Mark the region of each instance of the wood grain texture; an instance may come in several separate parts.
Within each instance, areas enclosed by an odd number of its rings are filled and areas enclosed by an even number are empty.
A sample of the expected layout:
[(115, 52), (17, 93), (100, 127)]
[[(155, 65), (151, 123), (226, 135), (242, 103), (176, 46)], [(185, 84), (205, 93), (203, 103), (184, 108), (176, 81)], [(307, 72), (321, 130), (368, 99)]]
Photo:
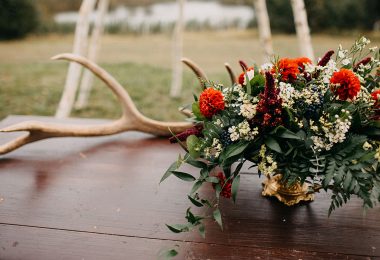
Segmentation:
[(172, 248), (181, 248), (177, 259), (213, 259), (217, 260), (230, 259), (242, 260), (255, 259), (335, 259), (368, 259), (367, 257), (329, 253), (308, 252), (293, 250), (254, 248), (224, 245), (187, 242), (176, 242), (165, 240), (134, 237), (108, 235), (93, 233), (39, 228), (18, 226), (0, 225), (0, 259), (27, 259), (31, 260), (52, 259), (89, 259), (93, 260), (100, 259), (114, 260), (121, 259), (134, 259), (145, 260), (156, 259), (161, 253)]
[[(194, 245), (196, 249), (191, 251), (195, 259), (254, 259), (255, 255), (269, 259), (325, 259), (350, 258), (354, 259), (380, 257), (380, 207), (370, 210), (364, 216), (359, 199), (353, 199), (344, 208), (336, 210), (329, 219), (326, 213), (330, 202), (329, 194), (317, 194), (315, 202), (295, 207), (286, 207), (274, 200), (261, 197), (261, 181), (255, 173), (243, 173), (236, 206), (229, 200), (223, 200), (222, 208), (225, 231), (221, 232), (217, 225), (211, 221), (207, 223), (205, 241), (196, 233), (174, 234), (167, 230), (165, 224), (185, 223), (184, 213), (191, 204), (185, 197), (192, 186), (172, 176), (159, 186), (159, 180), (167, 168), (177, 157), (181, 151), (179, 147), (171, 144), (165, 139), (158, 139), (141, 133), (126, 133), (115, 136), (95, 138), (62, 138), (40, 141), (0, 157), (0, 224), (0, 245), (4, 246), (5, 241), (24, 239), (26, 244), (32, 243), (33, 231), (42, 236), (36, 236), (45, 249), (36, 251), (42, 260), (48, 252), (54, 252), (60, 243), (72, 239), (94, 239), (90, 246), (77, 247), (89, 256), (89, 251), (98, 246), (100, 251), (106, 247), (115, 252), (115, 259), (120, 259), (118, 252), (140, 254), (139, 247), (145, 245), (147, 258), (158, 252), (160, 247), (182, 243)], [(9, 117), (1, 123), (1, 127), (26, 119), (25, 117)], [(123, 247), (119, 245), (124, 238), (132, 239), (135, 246)], [(177, 259), (185, 257), (192, 259), (187, 247), (181, 247), (183, 255)], [(208, 196), (213, 192), (211, 186), (202, 190), (202, 196)], [(24, 259), (16, 254), (7, 253), (5, 259)], [(82, 119), (74, 122), (85, 123), (98, 123), (103, 121)], [(0, 134), (0, 143), (7, 141), (12, 136)], [(48, 244), (55, 239), (58, 243), (49, 250)], [(19, 252), (33, 252), (30, 246)], [(79, 258), (62, 255), (64, 259)], [(71, 119), (58, 121), (72, 123)], [(189, 170), (196, 175), (196, 170)]]

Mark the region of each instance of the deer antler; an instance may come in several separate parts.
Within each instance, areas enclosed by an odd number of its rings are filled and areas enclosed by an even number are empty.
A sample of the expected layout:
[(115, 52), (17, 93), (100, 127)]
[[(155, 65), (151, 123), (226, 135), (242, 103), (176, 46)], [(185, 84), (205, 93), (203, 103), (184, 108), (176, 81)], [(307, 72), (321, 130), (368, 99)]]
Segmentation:
[[(137, 109), (128, 93), (111, 75), (99, 66), (83, 57), (72, 54), (61, 54), (51, 58), (56, 60), (61, 59), (76, 62), (87, 68), (106, 84), (113, 92), (117, 97), (122, 107), (123, 112), (121, 118), (115, 121), (106, 124), (89, 126), (72, 125), (56, 124), (33, 121), (28, 121), (20, 123), (0, 129), (0, 132), (8, 132), (27, 131), (27, 134), (0, 146), (0, 155), (8, 153), (26, 144), (45, 139), (55, 137), (82, 137), (110, 135), (131, 130), (139, 131), (159, 136), (171, 136), (171, 131), (174, 133), (179, 133), (191, 127), (193, 123), (187, 122), (163, 122), (150, 119), (141, 114)], [(200, 77), (205, 78), (204, 73), (195, 66)]]
[(205, 88), (205, 84), (208, 80), (208, 79), (206, 75), (203, 71), (199, 66), (189, 59), (185, 58), (182, 58), (182, 62), (185, 64), (192, 70), (199, 80), (200, 84), (203, 89)]
[(237, 80), (237, 79), (229, 63), (225, 62), (227, 63), (224, 63), (226, 69), (230, 77), (232, 85), (236, 83), (238, 83)]

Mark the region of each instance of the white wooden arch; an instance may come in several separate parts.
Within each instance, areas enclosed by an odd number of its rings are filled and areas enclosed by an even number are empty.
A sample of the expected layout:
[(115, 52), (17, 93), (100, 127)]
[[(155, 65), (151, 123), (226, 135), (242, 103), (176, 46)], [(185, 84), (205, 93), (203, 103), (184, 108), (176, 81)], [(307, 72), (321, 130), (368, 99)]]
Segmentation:
[[(104, 18), (108, 10), (109, 0), (83, 0), (80, 10), (75, 32), (75, 36), (72, 53), (86, 57), (91, 61), (96, 62), (100, 45), (100, 41), (104, 25)], [(74, 102), (76, 108), (84, 108), (87, 104), (88, 98), (93, 82), (93, 75), (87, 71), (82, 74), (82, 68), (77, 64), (72, 62), (69, 66), (63, 93), (55, 116), (59, 118), (64, 118), (69, 116), (74, 105)], [(181, 59), (183, 55), (183, 40), (185, 0), (177, 0), (179, 11), (178, 17), (173, 35), (172, 62), (172, 83), (169, 96), (176, 97), (180, 96), (182, 85), (182, 68)], [(304, 0), (291, 0), (291, 2), (301, 55), (306, 56), (314, 61), (314, 57), (310, 34), (304, 2)], [(273, 53), (270, 24), (265, 0), (253, 0), (258, 23), (259, 35), (263, 48), (264, 61), (269, 61)], [(90, 16), (96, 5), (97, 1), (97, 15), (95, 21), (91, 37), (89, 40), (90, 20)], [(78, 91), (79, 81), (81, 83), (77, 101), (75, 99)]]

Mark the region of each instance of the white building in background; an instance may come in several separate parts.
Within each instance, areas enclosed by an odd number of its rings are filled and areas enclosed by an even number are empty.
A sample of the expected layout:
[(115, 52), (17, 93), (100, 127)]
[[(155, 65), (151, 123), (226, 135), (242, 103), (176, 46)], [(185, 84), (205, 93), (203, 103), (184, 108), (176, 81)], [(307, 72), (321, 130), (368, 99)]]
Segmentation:
[[(184, 12), (185, 24), (195, 27), (206, 26), (216, 29), (229, 28), (227, 27), (247, 28), (249, 24), (254, 18), (254, 12), (252, 8), (248, 6), (238, 5), (223, 5), (218, 2), (211, 1), (207, 2), (201, 1), (187, 1)], [(132, 30), (149, 30), (157, 25), (163, 28), (171, 26), (176, 22), (178, 14), (178, 6), (176, 2), (170, 2), (168, 3), (159, 3), (144, 7), (138, 7), (132, 8), (121, 6), (109, 12), (104, 20), (106, 26), (118, 26)], [(60, 24), (75, 24), (78, 17), (78, 12), (66, 12), (55, 15), (55, 21)], [(94, 21), (96, 14), (92, 14), (91, 20)]]

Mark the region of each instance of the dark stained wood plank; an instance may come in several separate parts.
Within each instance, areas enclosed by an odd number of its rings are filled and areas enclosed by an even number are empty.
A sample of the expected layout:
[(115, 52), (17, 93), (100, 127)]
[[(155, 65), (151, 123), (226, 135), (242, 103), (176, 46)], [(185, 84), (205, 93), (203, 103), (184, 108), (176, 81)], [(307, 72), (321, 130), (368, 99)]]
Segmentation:
[(217, 260), (230, 259), (242, 260), (255, 259), (279, 259), (283, 260), (294, 259), (370, 259), (367, 257), (352, 255), (343, 255), (331, 253), (306, 252), (293, 250), (254, 248), (230, 246), (224, 246), (213, 244), (175, 242), (173, 241), (132, 237), (118, 236), (81, 232), (73, 232), (69, 231), (18, 226), (0, 225), (0, 259), (26, 259), (30, 260), (51, 259), (89, 259), (93, 260), (100, 259), (114, 260), (121, 259), (131, 259), (148, 260), (157, 259), (160, 253), (171, 248), (178, 248), (174, 245), (180, 246), (179, 253), (176, 259), (213, 259)]
[[(192, 204), (185, 199), (191, 184), (183, 182), (173, 177), (158, 186), (162, 174), (181, 151), (178, 146), (169, 144), (167, 140), (154, 138), (148, 135), (136, 133), (125, 133), (116, 136), (96, 138), (60, 138), (43, 141), (29, 145), (7, 155), (0, 157), (0, 207), (0, 223), (73, 230), (149, 238), (179, 240), (212, 244), (289, 250), (286, 252), (301, 251), (367, 256), (380, 256), (380, 207), (375, 208), (363, 215), (360, 201), (354, 199), (349, 204), (333, 213), (331, 217), (327, 219), (327, 210), (330, 202), (328, 194), (319, 194), (315, 202), (305, 205), (289, 208), (274, 200), (261, 198), (261, 180), (255, 175), (243, 174), (236, 206), (230, 201), (223, 201), (223, 218), (225, 231), (221, 232), (217, 224), (209, 222), (207, 226), (207, 237), (205, 241), (197, 233), (183, 234), (174, 234), (167, 230), (165, 223), (184, 223), (184, 211)], [(3, 121), (1, 126), (25, 119), (25, 117), (11, 117)], [(99, 120), (85, 120), (75, 121), (81, 123), (99, 123)], [(206, 196), (213, 192), (210, 187), (202, 192)], [(9, 136), (0, 134), (0, 142), (7, 140)]]

